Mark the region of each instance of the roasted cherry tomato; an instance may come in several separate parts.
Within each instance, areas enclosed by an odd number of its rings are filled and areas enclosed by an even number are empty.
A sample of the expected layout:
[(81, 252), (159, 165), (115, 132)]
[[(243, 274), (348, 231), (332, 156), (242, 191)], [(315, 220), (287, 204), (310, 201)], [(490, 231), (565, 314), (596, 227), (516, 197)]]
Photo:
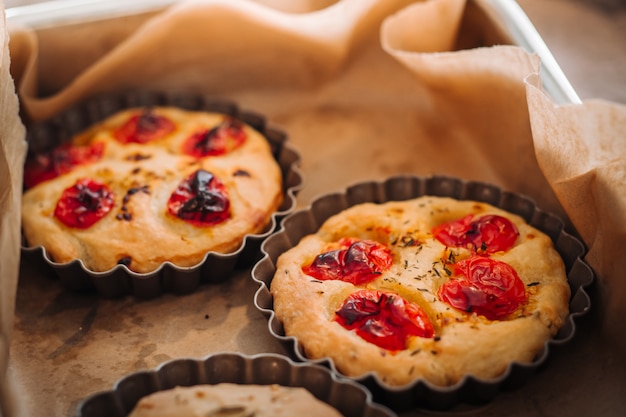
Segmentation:
[(181, 182), (178, 187), (171, 195), (167, 204), (169, 213), (175, 216), (191, 223), (197, 226), (205, 226), (214, 225), (224, 221), (230, 218), (230, 202), (225, 185), (210, 172), (203, 170), (198, 170)]
[(57, 219), (67, 226), (74, 228), (85, 229), (93, 225), (111, 211), (114, 205), (114, 195), (107, 185), (88, 178), (78, 180), (72, 187), (65, 189), (57, 203), (54, 214)]
[(392, 262), (392, 257), (388, 248), (380, 243), (369, 240), (360, 240), (352, 238), (343, 238), (338, 242), (340, 249), (332, 250), (318, 255), (311, 264), (302, 268), (303, 272), (308, 275), (321, 280), (340, 280), (358, 285), (370, 282), (391, 266)]
[(517, 310), (521, 304), (525, 302), (527, 298), (524, 284), (514, 269), (506, 263), (482, 256), (475, 256), (460, 261), (455, 265), (454, 278), (444, 283), (438, 291), (439, 298), (453, 307), (468, 312), (474, 312), (491, 320), (502, 319)]
[(246, 134), (243, 128), (243, 124), (236, 119), (228, 118), (217, 126), (211, 129), (202, 130), (191, 135), (183, 144), (182, 150), (184, 154), (199, 158), (209, 156), (223, 155), (241, 146), (246, 141)]
[(432, 229), (432, 233), (435, 238), (448, 247), (458, 247), (469, 248), (475, 252), (486, 253), (493, 253), (510, 249), (515, 243), (519, 233), (516, 227), (511, 221), (504, 217), (497, 215), (486, 215), (476, 218), (472, 215), (468, 215), (458, 220), (436, 226)]
[(64, 144), (57, 147), (50, 151), (29, 157), (24, 168), (24, 184), (26, 188), (30, 188), (40, 183), (57, 177), (71, 171), (74, 166), (87, 164), (98, 161), (102, 157), (104, 150), (104, 143), (97, 142), (90, 145), (80, 146), (76, 146), (69, 144)]
[(163, 138), (175, 130), (176, 127), (173, 121), (162, 115), (157, 114), (148, 108), (139, 113), (132, 116), (126, 122), (113, 132), (114, 137), (120, 142), (125, 144), (130, 143), (137, 143), (142, 144)]
[(349, 330), (355, 330), (357, 334), (365, 340), (384, 349), (395, 351), (406, 349), (409, 337), (414, 336), (426, 338), (432, 338), (434, 334), (434, 328), (429, 318), (422, 308), (415, 304), (408, 302), (397, 294), (371, 290), (360, 290), (351, 294), (342, 304), (336, 312), (336, 320), (345, 328)]

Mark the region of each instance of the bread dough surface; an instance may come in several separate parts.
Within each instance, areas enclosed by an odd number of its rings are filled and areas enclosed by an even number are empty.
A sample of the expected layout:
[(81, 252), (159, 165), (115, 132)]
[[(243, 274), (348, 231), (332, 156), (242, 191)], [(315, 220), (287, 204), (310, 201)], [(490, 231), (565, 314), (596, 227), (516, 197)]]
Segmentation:
[[(355, 378), (372, 371), (387, 385), (401, 386), (422, 378), (438, 386), (452, 386), (468, 374), (487, 379), (500, 376), (511, 362), (531, 362), (542, 349), (546, 341), (558, 331), (567, 316), (570, 291), (563, 262), (548, 236), (525, 222), (521, 217), (484, 203), (441, 197), (426, 196), (407, 201), (378, 204), (367, 203), (354, 206), (329, 218), (315, 234), (303, 237), (297, 245), (279, 256), (275, 274), (270, 285), (276, 317), (283, 324), (285, 334), (297, 338), (308, 358), (331, 357), (339, 372)], [(524, 283), (527, 299), (515, 312), (500, 320), (490, 320), (483, 316), (454, 309), (438, 297), (438, 288), (450, 278), (447, 273), (453, 266), (444, 262), (452, 250), (457, 261), (470, 256), (469, 249), (448, 248), (432, 237), (431, 229), (436, 226), (469, 215), (497, 214), (511, 220), (520, 232), (513, 247), (490, 255), (494, 259), (511, 265)], [(421, 307), (428, 314), (436, 333), (432, 338), (411, 337), (405, 350), (391, 351), (383, 349), (341, 326), (335, 319), (335, 312), (348, 295), (363, 288), (392, 292)], [(340, 280), (318, 280), (303, 273), (302, 267), (309, 264), (332, 243), (344, 237), (373, 240), (388, 246), (393, 256), (393, 265), (369, 283), (357, 286)]]
[(128, 417), (196, 417), (200, 416), (257, 417), (303, 416), (320, 417), (341, 417), (340, 413), (329, 405), (315, 398), (310, 392), (303, 388), (287, 387), (276, 385), (243, 385), (228, 383), (212, 385), (199, 385), (188, 387), (177, 387), (169, 390), (159, 391), (141, 399)]
[[(195, 266), (202, 261), (208, 251), (228, 253), (238, 249), (246, 235), (262, 232), (282, 202), (282, 174), (266, 139), (249, 125), (244, 124), (245, 142), (239, 147), (223, 155), (198, 158), (181, 153), (182, 142), (195, 132), (216, 126), (225, 118), (223, 114), (188, 111), (172, 107), (157, 107), (152, 109), (153, 114), (163, 115), (175, 123), (175, 130), (166, 137), (144, 144), (134, 143), (122, 144), (114, 138), (112, 132), (133, 116), (145, 110), (137, 108), (121, 111), (72, 138), (71, 144), (82, 145), (104, 142), (104, 156), (97, 162), (76, 166), (69, 172), (30, 188), (23, 194), (22, 207), (23, 232), (29, 247), (43, 246), (54, 261), (61, 263), (81, 259), (90, 271), (106, 271), (116, 266), (121, 259), (130, 258), (129, 268), (133, 271), (143, 273), (151, 272), (167, 261), (181, 267)], [(231, 218), (216, 225), (198, 227), (167, 213), (167, 201), (180, 182), (199, 168), (213, 173), (226, 187), (231, 205)], [(87, 229), (68, 228), (54, 216), (55, 206), (63, 191), (74, 184), (78, 179), (89, 177), (109, 185), (115, 196), (115, 204), (111, 212)], [(146, 192), (136, 192), (123, 201), (130, 189), (145, 187)], [(119, 220), (124, 213), (130, 214), (131, 220)]]

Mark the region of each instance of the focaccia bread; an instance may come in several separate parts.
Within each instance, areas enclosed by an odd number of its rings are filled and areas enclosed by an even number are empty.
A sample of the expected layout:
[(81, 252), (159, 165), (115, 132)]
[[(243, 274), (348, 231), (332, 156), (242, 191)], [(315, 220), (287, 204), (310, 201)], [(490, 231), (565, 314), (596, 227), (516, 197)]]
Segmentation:
[(137, 273), (151, 272), (167, 261), (181, 267), (193, 266), (201, 262), (208, 251), (227, 253), (239, 248), (245, 235), (262, 232), (283, 200), (281, 171), (265, 138), (250, 126), (227, 115), (198, 111), (188, 111), (173, 107), (130, 108), (117, 113), (76, 136), (68, 143), (28, 160), (25, 167), (25, 190), (22, 203), (23, 233), (28, 246), (43, 246), (55, 263), (81, 259), (90, 271), (106, 271), (121, 263)]
[(490, 379), (502, 375), (511, 362), (531, 362), (563, 324), (568, 314), (570, 291), (563, 262), (548, 236), (531, 226), (520, 217), (488, 204), (442, 197), (424, 196), (409, 201), (358, 204), (329, 218), (315, 234), (306, 236), (279, 257), (270, 287), (276, 317), (283, 324), (285, 334), (297, 338), (308, 358), (330, 358), (341, 373), (354, 378), (372, 372), (389, 386), (402, 386), (421, 378), (437, 386), (451, 386), (467, 375)]
[(228, 383), (223, 383), (215, 385), (200, 385), (188, 387), (177, 387), (169, 390), (159, 391), (142, 398), (128, 417), (194, 417), (199, 416), (262, 417), (299, 416), (322, 417), (341, 417), (340, 413), (329, 405), (317, 399), (308, 391), (303, 388), (289, 387), (277, 385), (243, 385)]

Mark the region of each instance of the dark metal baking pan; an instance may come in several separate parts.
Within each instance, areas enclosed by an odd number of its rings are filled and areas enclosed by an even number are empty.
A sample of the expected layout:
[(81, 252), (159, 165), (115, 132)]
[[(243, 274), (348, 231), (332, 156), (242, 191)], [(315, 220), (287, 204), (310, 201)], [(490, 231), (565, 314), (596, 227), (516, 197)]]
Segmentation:
[(82, 401), (78, 408), (78, 417), (126, 417), (141, 398), (154, 392), (181, 386), (226, 383), (267, 385), (274, 384), (284, 386), (305, 388), (317, 398), (335, 408), (346, 417), (391, 417), (395, 415), (391, 410), (372, 401), (371, 395), (365, 388), (354, 382), (338, 378), (326, 368), (317, 365), (297, 363), (286, 357), (275, 354), (262, 354), (251, 356), (229, 352), (213, 354), (202, 359), (177, 359), (163, 364), (154, 370), (138, 372), (124, 377), (117, 382), (112, 390), (95, 394)]
[(234, 103), (191, 93), (130, 92), (92, 98), (69, 109), (49, 120), (26, 128), (29, 152), (38, 152), (63, 142), (95, 123), (123, 109), (134, 107), (171, 106), (189, 110), (199, 110), (223, 113), (241, 120), (256, 129), (267, 139), (282, 173), (283, 187), (283, 202), (278, 211), (272, 215), (269, 223), (261, 233), (246, 235), (238, 249), (229, 253), (208, 252), (199, 264), (188, 267), (181, 267), (167, 262), (151, 273), (139, 273), (132, 271), (124, 265), (118, 265), (108, 271), (98, 272), (89, 270), (81, 260), (59, 263), (54, 261), (43, 247), (22, 247), (22, 255), (30, 262), (37, 262), (46, 270), (55, 274), (66, 288), (76, 291), (95, 290), (106, 298), (130, 294), (143, 298), (150, 298), (165, 292), (184, 294), (192, 292), (203, 282), (220, 282), (228, 278), (235, 268), (249, 267), (259, 258), (260, 243), (275, 230), (280, 220), (295, 208), (297, 193), (301, 187), (303, 178), (299, 170), (300, 155), (289, 146), (287, 133), (269, 126), (263, 116), (255, 112), (243, 111)]
[(285, 344), (298, 360), (323, 364), (340, 374), (332, 360), (328, 358), (312, 360), (306, 357), (301, 343), (295, 338), (286, 335), (280, 321), (274, 314), (272, 297), (269, 287), (276, 269), (276, 261), (281, 254), (298, 243), (301, 238), (316, 231), (329, 217), (359, 203), (372, 202), (402, 201), (425, 195), (452, 197), (456, 199), (481, 201), (519, 215), (530, 224), (547, 234), (551, 239), (564, 262), (571, 291), (570, 312), (566, 322), (556, 335), (547, 342), (531, 363), (511, 363), (502, 375), (493, 379), (480, 379), (469, 375), (451, 387), (440, 387), (419, 379), (405, 386), (390, 386), (372, 373), (351, 379), (362, 383), (374, 393), (374, 400), (400, 411), (418, 408), (423, 409), (446, 410), (463, 404), (478, 405), (486, 403), (495, 397), (500, 390), (524, 384), (547, 360), (552, 346), (567, 343), (576, 333), (576, 320), (591, 308), (591, 300), (585, 288), (593, 283), (594, 277), (593, 270), (582, 260), (586, 250), (580, 240), (565, 231), (563, 221), (556, 216), (540, 210), (530, 198), (513, 192), (505, 191), (493, 185), (443, 176), (424, 177), (410, 176), (396, 176), (380, 182), (367, 182), (355, 184), (342, 193), (327, 194), (317, 199), (308, 207), (293, 213), (283, 220), (281, 229), (263, 243), (262, 250), (264, 256), (253, 268), (252, 277), (260, 285), (255, 295), (255, 306), (267, 316), (270, 333)]

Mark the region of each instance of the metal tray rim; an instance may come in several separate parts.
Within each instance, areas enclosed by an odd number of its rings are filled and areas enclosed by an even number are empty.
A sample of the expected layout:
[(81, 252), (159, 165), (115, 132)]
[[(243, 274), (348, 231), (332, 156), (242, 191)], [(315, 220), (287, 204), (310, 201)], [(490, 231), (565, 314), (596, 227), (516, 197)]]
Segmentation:
[[(48, 1), (22, 6), (9, 7), (5, 11), (7, 20), (37, 29), (52, 27), (79, 22), (99, 20), (158, 11), (173, 5), (177, 0), (135, 0), (131, 2), (124, 0), (57, 0)], [(519, 4), (514, 0), (467, 0), (486, 5), (492, 9), (508, 31), (514, 43), (531, 53), (535, 53), (540, 57), (542, 70), (540, 76), (547, 92), (560, 104), (578, 104), (582, 102), (543, 39)]]

